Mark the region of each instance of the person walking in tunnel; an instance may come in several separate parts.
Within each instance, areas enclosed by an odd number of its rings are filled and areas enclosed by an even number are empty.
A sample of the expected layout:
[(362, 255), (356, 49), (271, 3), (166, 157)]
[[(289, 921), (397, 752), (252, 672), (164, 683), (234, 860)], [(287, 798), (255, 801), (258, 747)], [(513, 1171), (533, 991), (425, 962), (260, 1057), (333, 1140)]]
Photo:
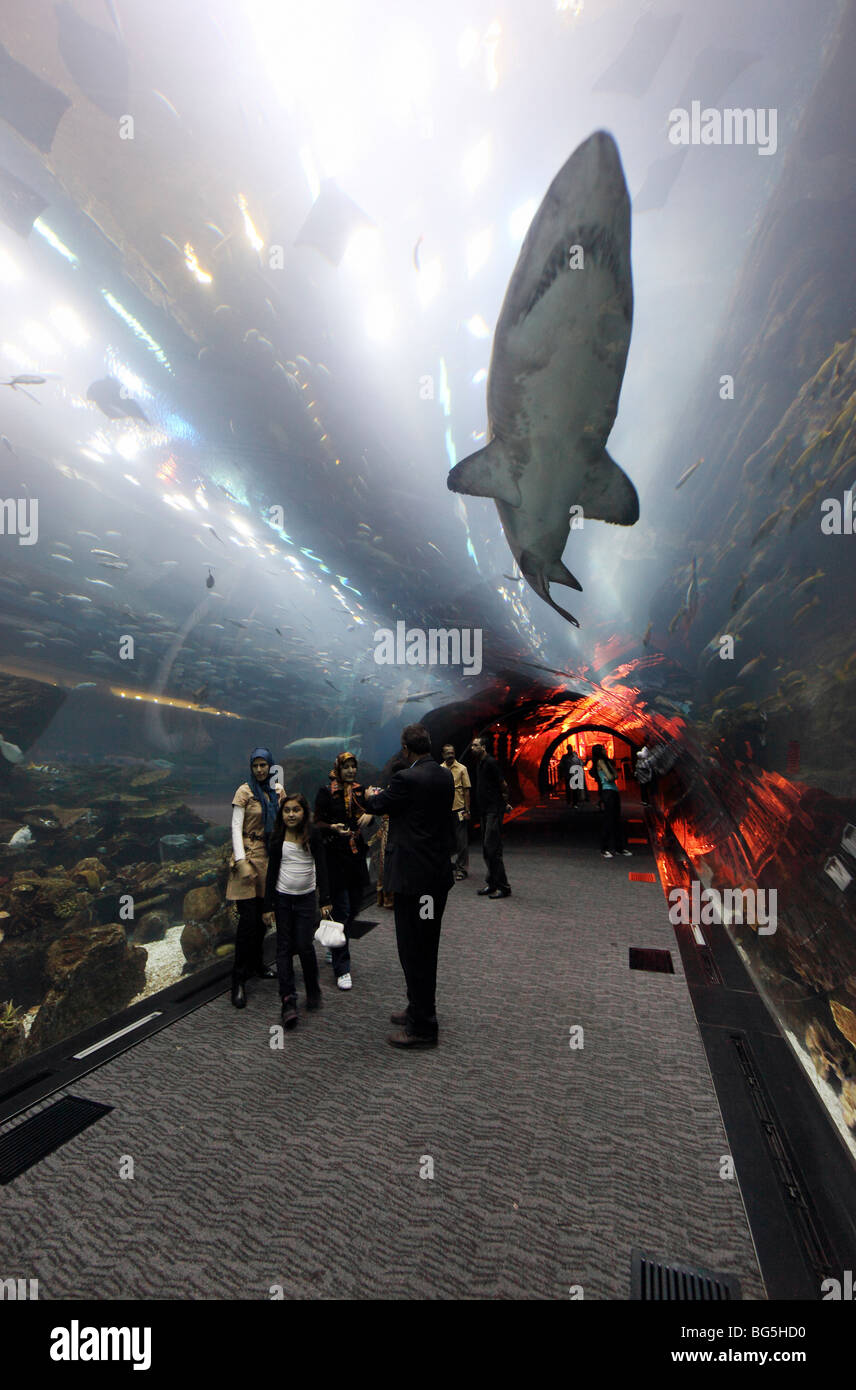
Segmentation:
[(476, 795), (482, 830), (483, 854), (486, 867), (486, 885), (478, 890), (478, 895), (496, 899), (503, 898), (511, 895), (503, 860), (502, 841), (502, 824), (507, 802), (507, 787), (497, 760), (489, 755), (482, 739), (478, 737), (471, 742), (471, 750), (477, 761), (477, 776)]
[(314, 936), (319, 899), (322, 916), (329, 917), (332, 908), (323, 840), (320, 830), (312, 824), (308, 803), (302, 794), (286, 795), (280, 806), (270, 840), (264, 907), (267, 924), (276, 925), (277, 939), (276, 967), (279, 981), (283, 1027), (290, 1030), (298, 1024), (297, 1001), (293, 957), (298, 954), (302, 968), (308, 1011), (321, 1006), (321, 993)]
[(263, 909), (268, 863), (267, 845), (277, 817), (278, 801), (276, 789), (271, 784), (271, 770), (275, 761), (269, 749), (257, 746), (250, 755), (250, 778), (238, 787), (233, 797), (231, 830), (233, 850), (226, 888), (226, 900), (237, 904), (238, 917), (232, 981), (231, 1003), (238, 1008), (246, 1007), (246, 980), (252, 975), (264, 978), (276, 978), (276, 967), (264, 968), (262, 950), (266, 926), (263, 920)]
[(317, 793), (314, 811), (314, 821), (324, 834), (334, 920), (343, 924), (346, 940), (344, 946), (331, 948), (332, 964), (339, 990), (350, 990), (352, 986), (349, 933), (351, 925), (358, 915), (369, 880), (366, 862), (366, 846), (362, 832), (370, 826), (373, 818), (363, 804), (363, 790), (357, 781), (358, 761), (353, 753), (344, 750), (336, 758), (329, 786), (321, 787)]
[(598, 783), (603, 809), (603, 816), (601, 842), (601, 855), (605, 858), (612, 858), (611, 845), (614, 853), (632, 858), (632, 853), (625, 844), (622, 825), (620, 795), (615, 781), (617, 774), (614, 764), (610, 760), (603, 745), (598, 743), (593, 746), (591, 755), (590, 766), (591, 773)]
[(451, 864), (453, 844), (451, 813), (455, 788), (451, 773), (432, 759), (430, 737), (423, 725), (408, 725), (402, 732), (402, 753), (408, 764), (394, 775), (387, 789), (370, 788), (364, 803), (375, 814), (390, 815), (384, 880), (394, 893), (394, 907), (398, 953), (406, 983), (408, 1003), (404, 1012), (391, 1015), (390, 1021), (402, 1030), (388, 1036), (389, 1044), (402, 1048), (432, 1047), (437, 1045), (436, 982), (440, 933), (448, 892), (455, 882)]
[(576, 809), (582, 800), (587, 800), (587, 791), (585, 785), (584, 766), (579, 756), (573, 746), (569, 746), (558, 762), (558, 772), (565, 785), (566, 803)]
[(453, 832), (455, 845), (454, 874), (458, 882), (468, 877), (468, 856), (471, 784), (469, 774), (465, 766), (457, 761), (454, 746), (450, 744), (445, 744), (442, 751), (444, 765), (451, 773), (454, 779), (455, 793), (452, 809)]

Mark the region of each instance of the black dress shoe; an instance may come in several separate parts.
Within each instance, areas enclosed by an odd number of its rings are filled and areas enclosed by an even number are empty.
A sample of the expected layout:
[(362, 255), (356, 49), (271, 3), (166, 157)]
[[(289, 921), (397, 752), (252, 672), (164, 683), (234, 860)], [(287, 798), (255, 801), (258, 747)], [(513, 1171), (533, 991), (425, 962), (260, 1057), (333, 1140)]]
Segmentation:
[(265, 979), (278, 979), (278, 973), (276, 964), (272, 963), (258, 972), (258, 978)]
[(496, 889), (490, 892), (487, 896), (492, 899), (504, 898), (510, 896), (511, 892), (510, 888), (505, 889)]
[(233, 981), (231, 996), (231, 1002), (234, 1007), (239, 1008), (244, 1008), (247, 1004), (245, 986), (243, 981)]
[(283, 1027), (290, 1030), (294, 1029), (298, 1023), (298, 1014), (296, 1004), (296, 999), (292, 997), (282, 1001), (281, 1012), (281, 1019)]
[(492, 891), (488, 885), (487, 885), (482, 888), (480, 888), (477, 892), (479, 896), (486, 896), (490, 895)]

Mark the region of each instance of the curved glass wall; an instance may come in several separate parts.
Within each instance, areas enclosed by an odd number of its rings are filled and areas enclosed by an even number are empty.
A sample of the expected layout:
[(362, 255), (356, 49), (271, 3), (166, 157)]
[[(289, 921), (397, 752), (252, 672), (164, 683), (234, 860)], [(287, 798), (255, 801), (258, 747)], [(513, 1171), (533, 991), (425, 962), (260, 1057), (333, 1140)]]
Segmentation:
[[(477, 730), (491, 734), (519, 808), (552, 796), (562, 753), (604, 734), (631, 789), (644, 746), (663, 890), (687, 889), (691, 911), (719, 911), (766, 1001), (851, 1148), (856, 1127), (856, 800), (852, 714), (856, 684), (852, 615), (856, 290), (851, 252), (854, 7), (828, 0), (711, 7), (679, 1), (667, 17), (632, 4), (527, 6), (465, 19), (450, 3), (410, 17), (387, 5), (303, 7), (257, 0), (201, 5), (33, 5), (0, 16), (0, 480), (0, 1067), (7, 1068), (232, 952), (235, 925), (224, 897), (231, 800), (256, 745), (271, 747), (289, 787), (313, 797), (343, 747), (358, 753), (364, 780), (380, 778), (404, 723), (421, 719), (463, 753)], [(449, 491), (445, 475), (506, 428), (531, 375), (562, 362), (569, 394), (581, 353), (614, 353), (592, 324), (558, 316), (527, 366), (504, 367), (513, 333), (500, 310), (532, 219), (556, 173), (596, 130), (611, 132), (630, 194), (633, 326), (610, 448), (640, 497), (639, 520), (616, 527), (572, 507), (564, 559), (582, 588), (570, 600), (577, 628), (539, 597), (538, 548), (563, 506), (576, 440), (555, 440), (525, 545), (507, 475), (507, 500)], [(573, 274), (580, 247), (594, 265), (610, 265), (608, 193), (596, 185), (570, 191), (586, 215), (534, 285), (527, 312)], [(552, 408), (538, 393), (532, 438)]]

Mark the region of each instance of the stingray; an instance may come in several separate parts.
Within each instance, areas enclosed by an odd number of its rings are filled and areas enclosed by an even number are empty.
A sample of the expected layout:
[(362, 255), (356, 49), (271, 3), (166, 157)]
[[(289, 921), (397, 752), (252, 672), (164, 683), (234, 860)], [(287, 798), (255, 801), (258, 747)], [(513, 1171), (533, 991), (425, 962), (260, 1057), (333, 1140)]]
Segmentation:
[(122, 394), (123, 390), (119, 381), (111, 377), (105, 377), (92, 383), (87, 392), (87, 398), (95, 403), (108, 418), (115, 419), (130, 417), (148, 423), (148, 418), (135, 400), (128, 396)]
[(0, 43), (0, 116), (44, 154), (50, 151), (58, 124), (71, 102), (67, 96), (13, 59)]

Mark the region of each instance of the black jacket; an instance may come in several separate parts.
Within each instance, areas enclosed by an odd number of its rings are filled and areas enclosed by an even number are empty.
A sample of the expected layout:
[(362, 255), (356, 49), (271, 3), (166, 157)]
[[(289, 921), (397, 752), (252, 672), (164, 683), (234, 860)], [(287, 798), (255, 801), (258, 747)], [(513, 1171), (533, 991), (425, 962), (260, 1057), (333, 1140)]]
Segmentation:
[(487, 753), (477, 765), (476, 799), (481, 817), (489, 812), (504, 811), (507, 801), (507, 790), (498, 761)]
[(395, 773), (388, 788), (365, 800), (366, 807), (372, 814), (389, 815), (389, 830), (385, 854), (383, 880), (384, 890), (404, 894), (431, 893), (450, 888), (455, 881), (450, 859), (454, 851), (451, 811), (454, 798), (454, 780), (452, 774), (426, 754), (409, 767)]
[[(268, 867), (263, 908), (263, 912), (272, 912), (274, 907), (274, 894), (281, 865), (285, 828), (283, 820), (279, 817), (270, 838)], [(314, 824), (309, 830), (309, 846), (315, 862), (316, 874), (316, 884), (320, 904), (325, 907), (331, 900), (327, 860), (322, 833)]]
[[(322, 833), (327, 854), (329, 872), (335, 888), (343, 882), (368, 883), (369, 877), (366, 862), (366, 845), (358, 826), (360, 813), (352, 800), (352, 810), (350, 816), (346, 813), (344, 793), (329, 786), (320, 787), (316, 797), (313, 818), (314, 824)], [(344, 824), (352, 831), (351, 837), (347, 837), (329, 829), (332, 824)], [(355, 799), (361, 805), (365, 804), (362, 786), (354, 784)]]

